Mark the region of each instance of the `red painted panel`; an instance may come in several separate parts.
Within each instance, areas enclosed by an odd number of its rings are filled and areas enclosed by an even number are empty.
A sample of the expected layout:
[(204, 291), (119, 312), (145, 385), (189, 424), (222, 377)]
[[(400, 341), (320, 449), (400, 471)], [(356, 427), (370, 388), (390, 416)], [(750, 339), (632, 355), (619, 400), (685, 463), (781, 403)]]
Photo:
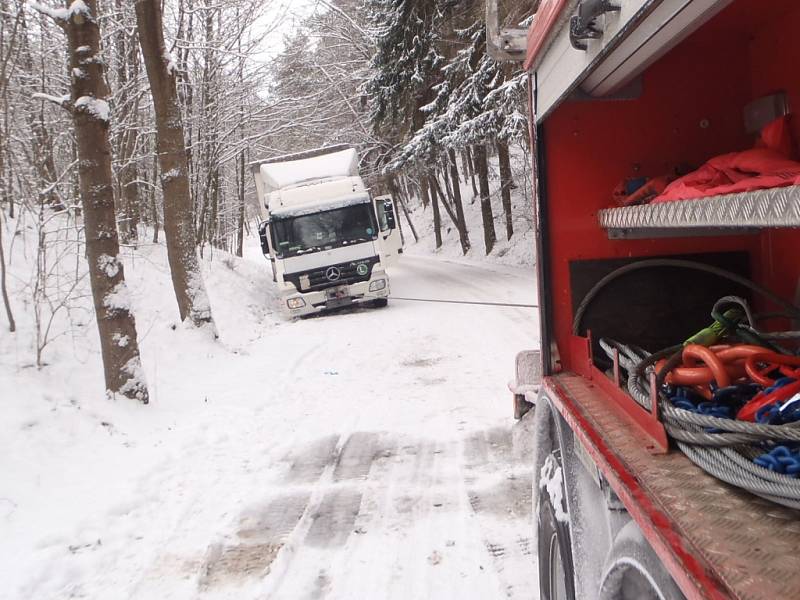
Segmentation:
[(631, 472), (583, 413), (579, 405), (561, 385), (557, 378), (547, 377), (542, 381), (548, 398), (553, 401), (556, 407), (616, 492), (657, 554), (667, 567), (678, 585), (690, 600), (724, 600), (730, 597), (724, 585), (713, 572), (700, 553), (686, 545), (684, 538), (676, 529), (672, 520), (653, 501), (649, 494), (644, 490), (635, 474)]
[(524, 66), (525, 70), (530, 70), (532, 65), (559, 16), (563, 10), (566, 4), (566, 0), (543, 0), (540, 5), (528, 32), (528, 41), (527, 54)]
[[(800, 37), (797, 33), (800, 22), (800, 4), (794, 0), (782, 0), (774, 12), (768, 11), (767, 15), (763, 14), (763, 2), (752, 8), (754, 13), (761, 9), (762, 27), (752, 34), (750, 45), (752, 96), (756, 98), (779, 91), (787, 92), (790, 109), (793, 113), (792, 126), (795, 142), (800, 142), (800, 78), (797, 74), (797, 66), (800, 59)], [(773, 230), (762, 234), (762, 269), (766, 284), (784, 297), (793, 299), (798, 290), (798, 281), (800, 277), (800, 261), (797, 256), (800, 245), (800, 230)], [(752, 19), (759, 18), (751, 14)], [(795, 157), (800, 158), (800, 153)]]
[[(800, 38), (794, 34), (800, 24), (800, 6), (787, 0), (766, 3), (755, 0), (739, 0), (652, 66), (643, 76), (643, 93), (636, 101), (569, 101), (558, 108), (544, 123), (546, 150), (546, 181), (549, 205), (553, 307), (555, 335), (566, 367), (570, 366), (568, 353), (572, 316), (568, 261), (584, 259), (745, 250), (753, 257), (752, 269), (755, 277), (784, 296), (793, 297), (800, 269), (795, 248), (800, 247), (800, 231), (768, 231), (758, 236), (611, 241), (596, 223), (597, 210), (612, 206), (611, 191), (625, 177), (665, 175), (679, 165), (696, 167), (717, 154), (750, 148), (755, 140), (744, 131), (743, 108), (749, 101), (776, 90), (787, 89), (793, 106), (800, 107), (800, 81), (793, 69), (800, 61)], [(794, 126), (800, 127), (799, 115)]]

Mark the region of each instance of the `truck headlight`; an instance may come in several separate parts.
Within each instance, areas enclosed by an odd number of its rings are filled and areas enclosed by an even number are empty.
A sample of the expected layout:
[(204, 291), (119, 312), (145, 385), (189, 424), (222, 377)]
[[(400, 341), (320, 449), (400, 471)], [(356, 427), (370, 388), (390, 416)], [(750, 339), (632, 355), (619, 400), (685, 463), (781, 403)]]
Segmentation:
[(386, 279), (379, 279), (370, 283), (369, 287), (369, 291), (372, 292), (379, 291), (385, 289), (386, 285)]
[(302, 298), (292, 298), (287, 300), (287, 304), (288, 308), (293, 309), (298, 309), (306, 306), (306, 301)]

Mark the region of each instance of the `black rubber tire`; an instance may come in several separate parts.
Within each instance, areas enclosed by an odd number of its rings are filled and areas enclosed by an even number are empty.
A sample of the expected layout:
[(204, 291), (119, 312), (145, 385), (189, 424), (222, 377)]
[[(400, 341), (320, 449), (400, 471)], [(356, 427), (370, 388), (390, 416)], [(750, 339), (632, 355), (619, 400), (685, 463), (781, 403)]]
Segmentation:
[[(546, 490), (541, 490), (539, 496), (537, 521), (538, 531), (538, 557), (540, 600), (575, 600), (574, 577), (574, 571), (571, 550), (571, 541), (568, 523), (557, 520), (550, 496)], [(558, 566), (554, 562), (555, 552), (560, 553), (560, 562), (563, 572), (558, 573)], [(559, 599), (552, 592), (559, 584), (564, 594)], [(560, 577), (561, 583), (555, 581), (555, 577)], [(566, 497), (562, 486), (562, 498)], [(555, 452), (551, 455), (555, 460)], [(561, 507), (565, 511), (567, 507)]]
[(684, 596), (634, 521), (631, 521), (618, 532), (604, 567), (599, 597), (604, 599), (623, 600), (686, 600)]
[(387, 306), (388, 304), (388, 298), (377, 298), (379, 299), (372, 300), (370, 304), (373, 308), (382, 308)]

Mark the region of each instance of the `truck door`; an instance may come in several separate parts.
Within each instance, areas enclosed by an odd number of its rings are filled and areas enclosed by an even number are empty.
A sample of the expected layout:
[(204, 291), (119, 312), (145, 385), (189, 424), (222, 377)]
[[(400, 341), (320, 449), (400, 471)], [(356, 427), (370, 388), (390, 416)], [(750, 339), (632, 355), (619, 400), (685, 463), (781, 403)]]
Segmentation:
[(270, 249), (269, 240), (270, 233), (268, 221), (263, 221), (259, 223), (259, 235), (262, 252), (266, 258), (270, 261), (273, 275), (273, 281), (277, 282), (277, 274), (276, 270), (275, 257)]
[(392, 197), (387, 195), (374, 198), (375, 207), (379, 225), (380, 233), (379, 239), (381, 251), (386, 261), (387, 266), (392, 266), (397, 264), (403, 247), (402, 238), (398, 223), (395, 202)]

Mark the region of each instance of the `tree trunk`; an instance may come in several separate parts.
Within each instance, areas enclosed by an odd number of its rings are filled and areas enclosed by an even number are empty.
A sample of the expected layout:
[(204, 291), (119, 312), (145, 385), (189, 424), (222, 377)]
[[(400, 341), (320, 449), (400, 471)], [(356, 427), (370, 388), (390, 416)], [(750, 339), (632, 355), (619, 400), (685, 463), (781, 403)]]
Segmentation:
[[(125, 125), (117, 140), (117, 158), (119, 162), (118, 178), (119, 194), (119, 204), (118, 209), (121, 241), (126, 244), (137, 242), (140, 211), (140, 204), (137, 167), (134, 157), (139, 131), (138, 122), (138, 94), (132, 94), (130, 98), (123, 96), (119, 99), (120, 111), (116, 116), (119, 123)], [(131, 36), (125, 26), (121, 26), (115, 36), (115, 45), (118, 56), (117, 83), (119, 89), (126, 89), (130, 81), (138, 80), (139, 56), (134, 32)], [(120, 19), (126, 20), (127, 15), (122, 0), (115, 0), (115, 7)]]
[(490, 254), (496, 242), (496, 235), (489, 188), (488, 173), (488, 166), (486, 149), (483, 144), (479, 144), (473, 147), (473, 157), (479, 181), (481, 209), (484, 232), (485, 251), (486, 255)]
[[(473, 159), (473, 153), (468, 146), (465, 151), (467, 162), (469, 169), (469, 174), (472, 188), (473, 192), (473, 197), (471, 203), (472, 204), (478, 196), (478, 190), (476, 186), (475, 175), (475, 162)], [(484, 153), (485, 156), (485, 150)]]
[(502, 201), (506, 225), (507, 240), (510, 240), (513, 235), (513, 222), (511, 198), (511, 190), (513, 186), (512, 172), (510, 163), (509, 150), (508, 145), (504, 142), (497, 141), (497, 147), (499, 166), (501, 186)]
[[(245, 220), (245, 194), (246, 160), (246, 150), (241, 148), (239, 158), (238, 187), (238, 215), (236, 247), (236, 255), (243, 258), (243, 249)], [(239, 105), (240, 133), (243, 140), (245, 137), (245, 125), (246, 111), (244, 101), (244, 96), (241, 96)], [(241, 58), (239, 64), (239, 71), (238, 76), (240, 84), (244, 85), (244, 69), (245, 59)], [(239, 37), (237, 42), (239, 55), (243, 55), (241, 41), (241, 37)], [(238, 8), (236, 10), (236, 17), (237, 27), (239, 26), (240, 18), (240, 12)]]
[(412, 193), (411, 187), (409, 183), (409, 180), (407, 176), (403, 175), (401, 180), (402, 186), (402, 192), (404, 196), (404, 201), (410, 202)]
[(152, 163), (152, 176), (150, 179), (150, 193), (151, 213), (153, 232), (152, 242), (156, 245), (159, 241), (160, 222), (157, 201), (156, 182), (158, 178), (158, 159), (157, 152), (154, 151)]
[(419, 241), (419, 238), (410, 216), (405, 202), (402, 198), (398, 197), (398, 203), (399, 203), (408, 223), (415, 241), (415, 243)]
[(244, 227), (245, 223), (245, 178), (246, 156), (245, 151), (243, 148), (240, 152), (238, 184), (238, 211), (237, 236), (236, 254), (239, 258), (243, 256)]
[(0, 210), (0, 294), (2, 296), (9, 325), (9, 331), (13, 334), (16, 330), (15, 320), (13, 315), (7, 290), (6, 279), (6, 265), (2, 235), (3, 229), (2, 217), (3, 215), (2, 210)]
[[(79, 207), (81, 206), (81, 198), (79, 176), (78, 169), (70, 169), (70, 180), (71, 188), (70, 190), (72, 198), (70, 203), (72, 206)], [(77, 164), (79, 159), (77, 143), (73, 135), (70, 141), (70, 146), (73, 164)], [(80, 216), (81, 208), (76, 208), (76, 216)]]
[(453, 201), (455, 208), (457, 219), (462, 252), (465, 256), (471, 247), (463, 209), (457, 164), (455, 151), (450, 148), (449, 153), (451, 175), (451, 179), (453, 183)]
[(135, 6), (139, 38), (150, 84), (156, 118), (157, 144), (162, 187), (164, 199), (164, 226), (173, 285), (181, 319), (188, 319), (196, 326), (213, 323), (211, 309), (201, 272), (195, 244), (194, 214), (188, 176), (188, 166), (180, 108), (178, 101), (175, 74), (176, 68), (164, 44), (161, 4), (159, 0), (136, 0)]
[[(39, 194), (45, 203), (58, 212), (66, 209), (56, 189), (57, 177), (57, 172), (53, 150), (54, 145), (51, 133), (44, 120), (43, 102), (39, 105), (38, 115), (34, 111), (32, 106), (30, 110), (25, 110), (25, 115), (29, 129), (31, 130), (32, 162), (38, 176), (40, 189)], [(38, 85), (33, 81), (35, 69), (28, 39), (27, 23), (24, 11), (20, 11), (20, 47), (21, 61), (25, 78), (31, 80), (29, 94), (37, 87), (39, 92), (45, 92), (44, 73), (42, 73), (42, 80)]]
[(465, 149), (460, 153), (462, 164), (462, 170), (464, 177), (462, 182), (467, 183), (469, 176), (470, 170), (470, 166), (467, 159), (467, 150)]
[(448, 168), (445, 163), (441, 168), (442, 176), (447, 194), (448, 199), (452, 200), (454, 196), (450, 180), (450, 173)]
[(422, 174), (419, 178), (419, 182), (420, 194), (422, 202), (423, 208), (427, 208), (430, 202), (429, 189), (427, 177)]
[(100, 58), (100, 37), (96, 0), (85, 0), (85, 10), (73, 9), (65, 26), (68, 38), (71, 73), (82, 73), (72, 77), (71, 106), (77, 145), (80, 194), (83, 207), (87, 259), (103, 358), (106, 387), (109, 392), (148, 402), (148, 394), (140, 361), (135, 321), (130, 308), (123, 267), (118, 256), (119, 250), (114, 202), (110, 144), (108, 138), (107, 90), (104, 81), (103, 62)]
[[(389, 176), (387, 180), (387, 185), (389, 193), (395, 201), (395, 206), (400, 204), (403, 202), (402, 193), (400, 192), (394, 176)], [(401, 238), (401, 245), (405, 245), (405, 236), (399, 215), (395, 214), (395, 220), (399, 230)]]
[(431, 177), (431, 197), (434, 198), (438, 197), (439, 198), (454, 226), (458, 229), (459, 226), (456, 215), (454, 211), (449, 204), (448, 200), (444, 194), (436, 177)]
[(435, 191), (434, 186), (435, 180), (434, 182), (435, 175), (430, 175), (430, 182), (427, 187), (431, 190), (430, 198), (433, 210), (433, 220), (435, 240), (435, 246), (437, 249), (442, 246), (441, 223), (439, 208), (438, 196)]

